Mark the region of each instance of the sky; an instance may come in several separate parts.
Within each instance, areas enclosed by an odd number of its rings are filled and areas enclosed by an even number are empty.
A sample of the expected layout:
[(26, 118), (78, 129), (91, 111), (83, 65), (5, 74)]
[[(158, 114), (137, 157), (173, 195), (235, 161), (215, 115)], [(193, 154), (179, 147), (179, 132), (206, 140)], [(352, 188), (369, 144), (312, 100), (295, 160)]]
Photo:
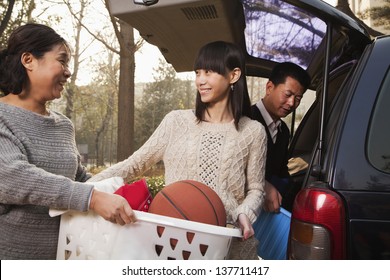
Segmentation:
[(150, 44), (145, 42), (141, 50), (135, 53), (136, 68), (135, 77), (135, 82), (151, 82), (152, 78), (153, 68), (155, 68), (158, 64), (159, 59), (164, 59), (162, 55), (156, 46)]
[[(161, 59), (165, 60), (165, 59), (157, 47), (146, 42), (145, 42), (141, 50), (135, 53), (136, 68), (135, 73), (135, 82), (153, 82), (153, 68), (157, 67), (160, 58)], [(182, 73), (177, 73), (177, 77), (184, 79), (191, 79), (195, 77), (193, 72), (184, 72)]]

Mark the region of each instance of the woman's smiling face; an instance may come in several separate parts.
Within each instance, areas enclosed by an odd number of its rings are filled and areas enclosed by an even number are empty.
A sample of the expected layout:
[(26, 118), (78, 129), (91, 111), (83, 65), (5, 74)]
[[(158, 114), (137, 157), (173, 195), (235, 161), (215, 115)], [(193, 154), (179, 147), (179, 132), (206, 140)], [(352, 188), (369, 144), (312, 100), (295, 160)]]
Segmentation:
[(227, 99), (230, 88), (230, 80), (226, 77), (216, 72), (209, 70), (199, 69), (195, 71), (196, 75), (195, 83), (200, 95), (201, 99), (203, 103), (215, 103)]
[(34, 94), (34, 96), (44, 102), (52, 100), (61, 97), (61, 93), (67, 80), (71, 75), (68, 65), (70, 58), (70, 52), (65, 44), (59, 44), (54, 46), (52, 50), (45, 53), (43, 57), (39, 58), (32, 57), (30, 66), (26, 66), (29, 79), (29, 86), (28, 90), (30, 94)]

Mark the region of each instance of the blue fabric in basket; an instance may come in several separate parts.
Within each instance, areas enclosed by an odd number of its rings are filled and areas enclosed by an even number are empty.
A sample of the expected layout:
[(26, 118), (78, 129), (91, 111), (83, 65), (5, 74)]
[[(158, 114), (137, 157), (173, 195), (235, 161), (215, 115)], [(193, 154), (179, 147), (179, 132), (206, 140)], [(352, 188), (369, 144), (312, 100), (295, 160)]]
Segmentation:
[(291, 213), (284, 209), (280, 207), (280, 213), (277, 214), (272, 212), (268, 212), (262, 211), (260, 215), (253, 225), (255, 231), (255, 235), (259, 242), (257, 251), (259, 256), (263, 259), (268, 260), (285, 260), (287, 248), (291, 217)]

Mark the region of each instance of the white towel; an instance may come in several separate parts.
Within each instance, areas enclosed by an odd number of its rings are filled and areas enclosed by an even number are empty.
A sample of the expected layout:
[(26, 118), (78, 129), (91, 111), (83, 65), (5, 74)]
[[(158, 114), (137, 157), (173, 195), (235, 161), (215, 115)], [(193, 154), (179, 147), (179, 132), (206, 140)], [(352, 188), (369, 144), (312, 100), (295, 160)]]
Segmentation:
[[(113, 193), (119, 188), (124, 185), (124, 181), (123, 178), (119, 177), (112, 177), (96, 182), (92, 182), (88, 183), (88, 180), (85, 184), (93, 184), (95, 189), (105, 192), (109, 193)], [(58, 209), (50, 208), (49, 210), (49, 214), (52, 218), (56, 216), (61, 215), (69, 210)]]

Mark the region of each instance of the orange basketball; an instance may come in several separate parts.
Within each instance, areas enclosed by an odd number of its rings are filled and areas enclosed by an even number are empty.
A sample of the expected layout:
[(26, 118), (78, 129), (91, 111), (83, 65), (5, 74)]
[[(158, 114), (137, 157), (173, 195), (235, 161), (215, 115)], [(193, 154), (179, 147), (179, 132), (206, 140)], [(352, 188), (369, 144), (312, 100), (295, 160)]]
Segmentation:
[(184, 180), (175, 182), (164, 187), (155, 197), (150, 205), (149, 212), (152, 213), (176, 218), (219, 226), (226, 226), (226, 212), (223, 204), (217, 193), (205, 184), (191, 180)]

